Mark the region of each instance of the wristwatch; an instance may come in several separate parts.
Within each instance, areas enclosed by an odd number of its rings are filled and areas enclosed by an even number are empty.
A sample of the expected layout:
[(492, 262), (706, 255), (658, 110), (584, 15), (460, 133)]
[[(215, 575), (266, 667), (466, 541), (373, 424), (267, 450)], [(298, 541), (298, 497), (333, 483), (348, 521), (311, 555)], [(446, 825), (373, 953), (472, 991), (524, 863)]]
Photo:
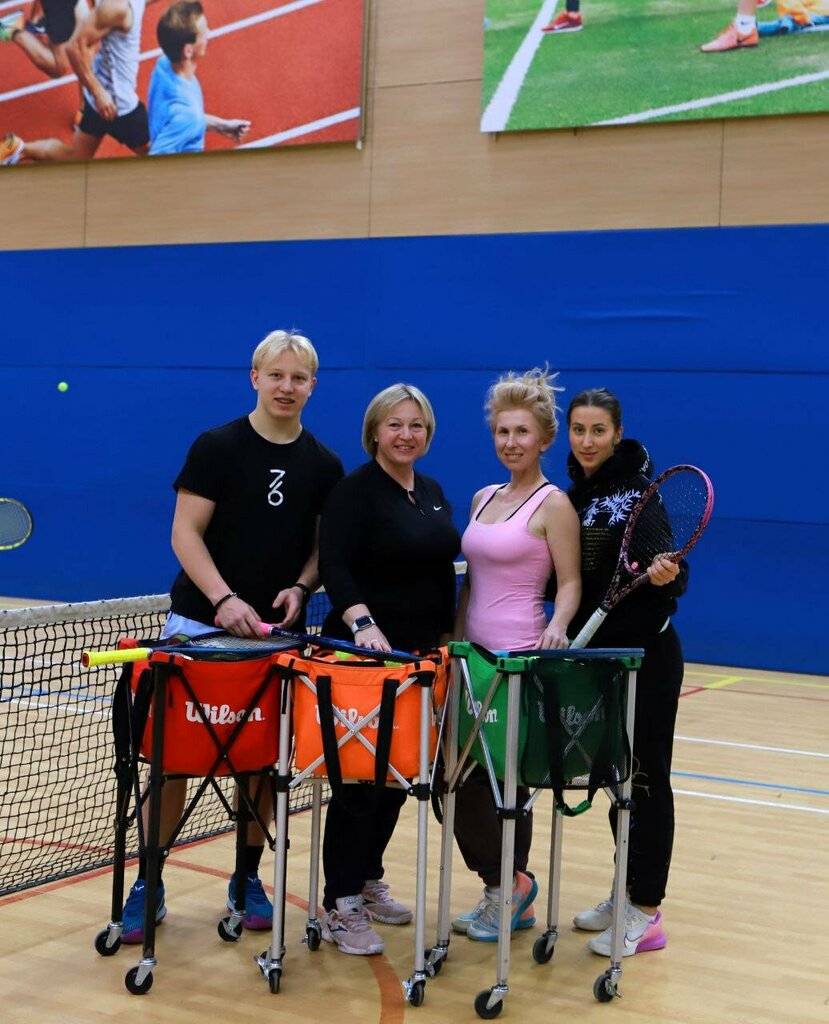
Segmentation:
[(375, 620), (369, 615), (364, 615), (356, 618), (351, 625), (352, 632), (356, 635), (360, 631), (370, 627), (376, 625)]

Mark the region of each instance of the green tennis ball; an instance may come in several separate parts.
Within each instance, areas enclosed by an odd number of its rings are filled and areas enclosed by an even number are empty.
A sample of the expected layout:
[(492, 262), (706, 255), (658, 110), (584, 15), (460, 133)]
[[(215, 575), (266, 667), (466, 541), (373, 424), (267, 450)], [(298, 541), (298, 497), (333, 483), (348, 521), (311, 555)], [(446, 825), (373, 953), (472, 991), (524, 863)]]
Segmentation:
[(59, 392), (64, 392), (68, 391), (69, 387), (68, 383), (64, 381), (58, 382), (57, 388)]

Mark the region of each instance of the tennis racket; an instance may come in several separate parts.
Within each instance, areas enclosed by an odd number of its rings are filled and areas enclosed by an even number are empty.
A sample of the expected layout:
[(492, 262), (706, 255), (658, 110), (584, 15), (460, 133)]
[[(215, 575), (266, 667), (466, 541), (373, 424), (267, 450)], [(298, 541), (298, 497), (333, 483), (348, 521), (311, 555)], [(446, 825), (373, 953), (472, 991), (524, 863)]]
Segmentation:
[(260, 622), (260, 627), (265, 635), (272, 637), (277, 637), (305, 645), (311, 644), (328, 648), (332, 650), (355, 654), (365, 657), (371, 657), (381, 661), (396, 661), (407, 663), (418, 660), (417, 655), (407, 652), (393, 650), (388, 652), (382, 651), (376, 651), (346, 641), (327, 638), (323, 636), (289, 631), (275, 625)]
[(648, 579), (647, 569), (658, 555), (677, 562), (684, 558), (697, 542), (709, 521), (713, 508), (714, 492), (712, 483), (703, 471), (691, 465), (677, 465), (661, 473), (642, 494), (632, 509), (624, 532), (618, 561), (608, 590), (601, 603), (572, 642), (571, 647), (582, 648), (590, 641), (612, 608)]
[(11, 550), (19, 547), (30, 538), (33, 528), (33, 520), (30, 512), (21, 502), (10, 498), (0, 498), (0, 550)]
[(193, 638), (179, 635), (149, 645), (128, 647), (113, 650), (83, 651), (81, 658), (83, 666), (88, 668), (103, 665), (117, 664), (145, 660), (154, 652), (177, 654), (193, 660), (236, 661), (268, 656), (273, 653), (298, 647), (296, 642), (282, 638), (264, 636), (260, 639), (241, 638), (223, 631), (215, 631)]

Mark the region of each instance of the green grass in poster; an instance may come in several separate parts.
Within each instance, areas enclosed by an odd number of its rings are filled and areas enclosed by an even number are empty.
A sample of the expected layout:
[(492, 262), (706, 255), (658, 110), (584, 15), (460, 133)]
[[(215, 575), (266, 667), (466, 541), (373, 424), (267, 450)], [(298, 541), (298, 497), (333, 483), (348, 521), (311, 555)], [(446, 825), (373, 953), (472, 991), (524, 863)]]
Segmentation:
[[(762, 38), (757, 48), (706, 55), (698, 48), (719, 33), (733, 16), (737, 0), (582, 0), (583, 31), (546, 36), (533, 26), (542, 8), (541, 0), (487, 0), (484, 38), (485, 50), (482, 109), (486, 111), (526, 39), (529, 58), (516, 61), (511, 77), (518, 85), (494, 104), (505, 121), (500, 130), (584, 126), (621, 118), (634, 123), (829, 111), (829, 31), (812, 31)], [(758, 11), (758, 21), (770, 21), (778, 16), (774, 3)], [(563, 0), (549, 6), (555, 14), (564, 7)]]

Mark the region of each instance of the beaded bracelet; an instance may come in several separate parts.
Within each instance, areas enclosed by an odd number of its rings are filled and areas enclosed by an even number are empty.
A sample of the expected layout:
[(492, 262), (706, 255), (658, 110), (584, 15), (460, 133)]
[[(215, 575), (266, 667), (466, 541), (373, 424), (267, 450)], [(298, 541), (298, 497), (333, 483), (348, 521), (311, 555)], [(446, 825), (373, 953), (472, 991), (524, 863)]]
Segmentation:
[(220, 607), (229, 599), (237, 597), (237, 593), (233, 592), (229, 592), (222, 597), (216, 602), (213, 604), (213, 608), (214, 612), (219, 610)]

